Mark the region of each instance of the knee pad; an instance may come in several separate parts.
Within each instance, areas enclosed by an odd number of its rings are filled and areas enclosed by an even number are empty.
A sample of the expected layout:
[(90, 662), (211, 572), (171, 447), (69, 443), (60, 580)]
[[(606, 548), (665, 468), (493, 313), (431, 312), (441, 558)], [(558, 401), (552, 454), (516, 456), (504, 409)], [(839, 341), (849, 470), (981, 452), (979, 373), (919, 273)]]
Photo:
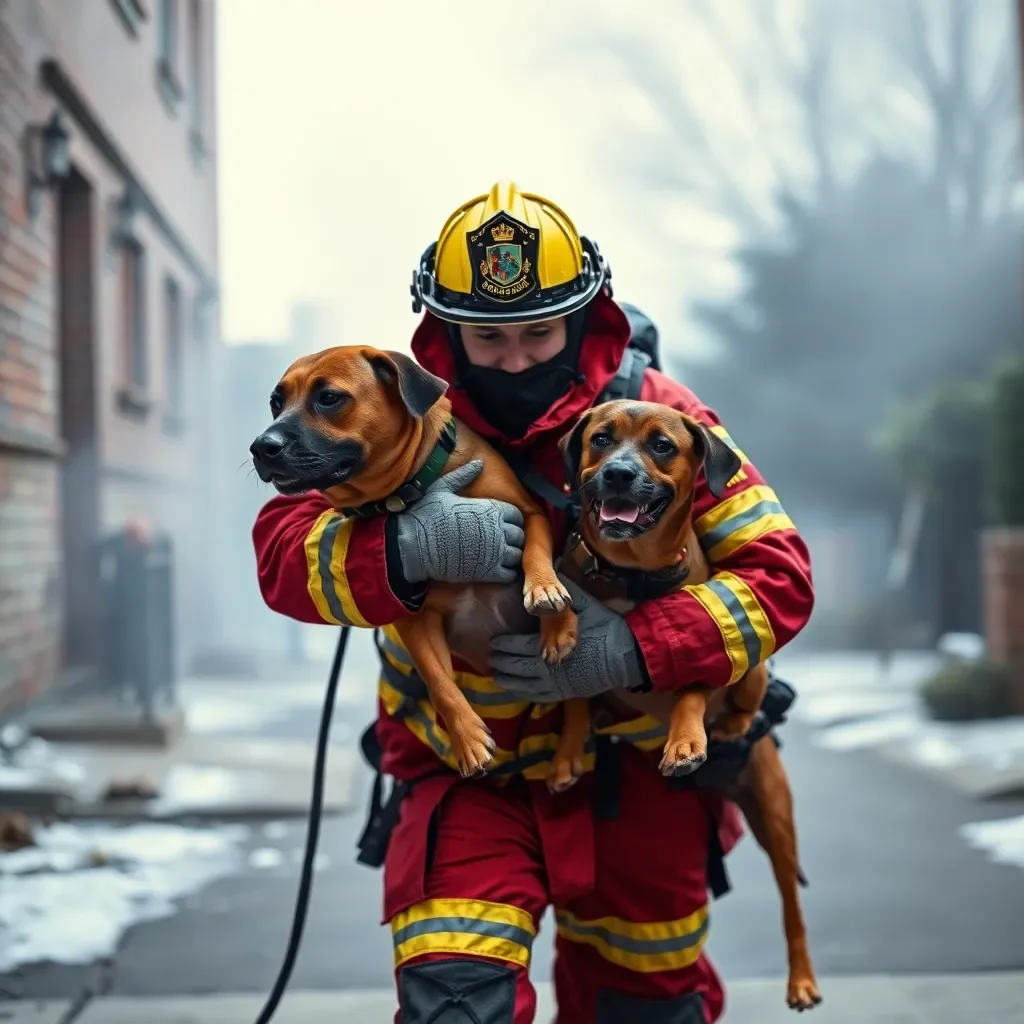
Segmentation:
[(401, 968), (399, 974), (399, 994), (402, 1024), (514, 1024), (516, 985), (516, 971), (508, 966), (471, 958), (452, 959), (413, 963)]
[(610, 990), (600, 990), (597, 995), (597, 1012), (595, 1024), (666, 1024), (706, 1024), (703, 997), (695, 992), (669, 999), (647, 999)]

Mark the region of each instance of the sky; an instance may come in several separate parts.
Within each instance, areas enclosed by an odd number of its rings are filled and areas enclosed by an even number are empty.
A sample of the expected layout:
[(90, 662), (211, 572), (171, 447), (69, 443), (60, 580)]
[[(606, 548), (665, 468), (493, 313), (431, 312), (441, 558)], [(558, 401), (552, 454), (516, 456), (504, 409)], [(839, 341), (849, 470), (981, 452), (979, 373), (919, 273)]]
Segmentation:
[(416, 323), (407, 295), (412, 269), (453, 209), (504, 177), (565, 207), (581, 232), (596, 240), (612, 266), (617, 297), (639, 304), (675, 337), (686, 335), (685, 302), (698, 295), (728, 293), (736, 284), (728, 254), (736, 233), (718, 218), (689, 214), (686, 229), (703, 249), (697, 265), (682, 266), (651, 223), (672, 221), (673, 208), (627, 187), (603, 164), (616, 118), (624, 111), (643, 119), (639, 101), (610, 69), (573, 58), (572, 47), (588, 5), (579, 0), (519, 0), (514, 9), (458, 0), (353, 2), (332, 0), (222, 0), (218, 5), (218, 141), (223, 338), (230, 342), (280, 339), (286, 334), (293, 301), (319, 301), (331, 306), (334, 343), (363, 343), (404, 350)]

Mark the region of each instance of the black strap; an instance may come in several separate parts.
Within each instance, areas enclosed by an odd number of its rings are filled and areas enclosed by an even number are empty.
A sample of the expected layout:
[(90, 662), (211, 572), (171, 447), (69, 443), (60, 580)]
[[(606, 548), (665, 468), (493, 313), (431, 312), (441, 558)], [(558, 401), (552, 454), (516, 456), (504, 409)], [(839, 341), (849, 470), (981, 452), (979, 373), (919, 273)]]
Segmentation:
[[(560, 489), (532, 469), (529, 458), (520, 452), (502, 448), (501, 453), (516, 474), (522, 484), (536, 496), (554, 508), (563, 512), (574, 522), (578, 519), (579, 504), (574, 495)], [(621, 398), (639, 399), (641, 393), (644, 374), (652, 361), (646, 352), (631, 346), (627, 346), (616, 375), (596, 400), (594, 405)]]
[(627, 346), (618, 370), (615, 376), (594, 404), (623, 399), (639, 399), (642, 389), (643, 377), (651, 362), (649, 355), (636, 347)]
[(357, 842), (357, 862), (372, 868), (378, 868), (383, 865), (392, 833), (398, 821), (401, 804), (413, 786), (411, 782), (395, 781), (386, 803), (383, 799), (384, 775), (378, 771), (375, 775), (366, 825)]
[(708, 818), (708, 843), (707, 884), (715, 899), (722, 899), (731, 889), (731, 884), (725, 862), (725, 857), (720, 840), (718, 823), (714, 816), (709, 813)]
[(618, 820), (620, 814), (622, 779), (622, 749), (617, 737), (599, 734), (595, 738), (595, 777), (592, 795), (592, 811), (596, 820)]
[(573, 495), (560, 489), (531, 468), (529, 458), (519, 451), (502, 450), (502, 454), (511, 467), (522, 484), (536, 496), (554, 508), (565, 513), (575, 520), (579, 512), (579, 505)]
[(396, 491), (381, 500), (343, 509), (343, 515), (365, 518), (402, 511), (410, 505), (421, 499), (426, 491), (438, 478), (456, 444), (456, 426), (453, 419), (449, 419), (436, 443), (422, 468)]

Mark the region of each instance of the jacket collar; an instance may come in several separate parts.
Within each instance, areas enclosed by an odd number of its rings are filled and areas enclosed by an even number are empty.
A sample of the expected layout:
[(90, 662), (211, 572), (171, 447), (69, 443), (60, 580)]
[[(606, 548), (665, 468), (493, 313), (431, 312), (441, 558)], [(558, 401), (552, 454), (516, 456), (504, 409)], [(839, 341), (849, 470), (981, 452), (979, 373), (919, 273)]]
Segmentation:
[[(586, 333), (581, 344), (579, 364), (581, 379), (540, 418), (531, 425), (521, 439), (510, 441), (483, 419), (465, 392), (452, 385), (447, 394), (452, 403), (452, 414), (487, 439), (513, 449), (533, 447), (542, 437), (555, 433), (561, 434), (587, 410), (615, 376), (629, 341), (630, 329), (626, 316), (613, 300), (602, 291), (591, 303)], [(427, 311), (412, 338), (412, 352), (423, 368), (452, 383), (456, 375), (455, 362), (443, 322)]]

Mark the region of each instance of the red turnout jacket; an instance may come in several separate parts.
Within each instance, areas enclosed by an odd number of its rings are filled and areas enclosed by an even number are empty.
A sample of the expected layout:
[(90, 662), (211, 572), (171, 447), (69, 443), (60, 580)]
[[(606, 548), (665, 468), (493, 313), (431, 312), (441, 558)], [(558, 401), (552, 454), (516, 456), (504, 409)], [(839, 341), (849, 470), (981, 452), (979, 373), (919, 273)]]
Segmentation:
[[(774, 492), (728, 434), (716, 414), (686, 388), (657, 371), (647, 369), (640, 398), (674, 407), (706, 425), (737, 451), (743, 466), (719, 500), (712, 496), (702, 474), (698, 480), (694, 510), (695, 531), (714, 569), (711, 580), (642, 604), (626, 615), (656, 690), (674, 690), (691, 683), (721, 686), (737, 681), (751, 665), (770, 657), (801, 630), (812, 612), (813, 594), (808, 550)], [(260, 512), (253, 531), (261, 591), (270, 608), (304, 622), (377, 628), (382, 664), (377, 732), (384, 752), (383, 770), (397, 778), (413, 778), (437, 769), (439, 758), (454, 768), (443, 723), (410, 678), (411, 661), (390, 625), (410, 613), (389, 582), (384, 519), (342, 518), (318, 492), (299, 496), (272, 498)], [(454, 415), (486, 438), (529, 456), (532, 467), (558, 487), (564, 487), (563, 465), (557, 442), (610, 383), (620, 365), (629, 337), (628, 321), (617, 305), (603, 294), (594, 300), (580, 358), (581, 380), (517, 441), (509, 442), (480, 417), (464, 391), (449, 389)], [(491, 730), (498, 748), (489, 770), (497, 779), (515, 774), (542, 781), (556, 744), (562, 716), (560, 704), (530, 704), (509, 700), (490, 678), (459, 672), (459, 685)], [(413, 337), (412, 351), (423, 366), (447, 381), (454, 379), (454, 360), (442, 323), (427, 312)], [(638, 715), (601, 729), (648, 753), (652, 766), (657, 764), (666, 729), (648, 716)], [(549, 508), (558, 546), (566, 531), (562, 514)]]

